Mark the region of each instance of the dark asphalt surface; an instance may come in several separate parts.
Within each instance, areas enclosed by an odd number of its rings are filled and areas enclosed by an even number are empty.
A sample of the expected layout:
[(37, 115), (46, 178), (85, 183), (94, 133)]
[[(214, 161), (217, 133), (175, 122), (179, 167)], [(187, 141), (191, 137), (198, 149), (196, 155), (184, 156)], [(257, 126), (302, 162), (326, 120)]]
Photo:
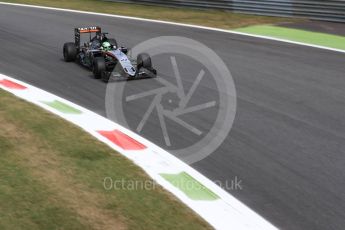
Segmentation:
[[(237, 35), (152, 23), (87, 15), (0, 5), (0, 72), (15, 77), (56, 94), (104, 115), (105, 107), (104, 103), (106, 84), (92, 78), (90, 72), (73, 63), (63, 63), (61, 55), (61, 47), (65, 41), (73, 41), (73, 30), (74, 26), (99, 25), (116, 36), (119, 42), (130, 47), (146, 39), (164, 35), (183, 36), (194, 39), (205, 44), (216, 52), (228, 66), (232, 73), (237, 91), (237, 113), (232, 130), (222, 145), (210, 156), (192, 166), (213, 180), (227, 181), (237, 177), (242, 181), (242, 190), (228, 191), (278, 227), (285, 229), (344, 229), (345, 223), (345, 55), (341, 53)], [(162, 134), (158, 122), (150, 121), (149, 132)], [(183, 82), (191, 83), (196, 76), (191, 73), (183, 76)], [(173, 131), (177, 142), (182, 141), (189, 137)], [(127, 107), (133, 115), (143, 113), (138, 107)], [(143, 134), (157, 144), (162, 144), (161, 138)], [(212, 120), (212, 113), (208, 116), (202, 116), (200, 121), (206, 123)], [(144, 80), (137, 87), (149, 87), (150, 81)], [(202, 88), (212, 91), (213, 87), (203, 84)]]

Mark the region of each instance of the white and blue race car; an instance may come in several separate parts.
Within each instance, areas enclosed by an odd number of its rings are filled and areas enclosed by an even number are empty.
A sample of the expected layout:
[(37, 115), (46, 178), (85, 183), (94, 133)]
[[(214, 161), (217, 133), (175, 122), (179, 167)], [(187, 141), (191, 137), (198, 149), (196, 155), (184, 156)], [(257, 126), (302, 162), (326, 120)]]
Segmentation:
[[(67, 62), (75, 61), (92, 70), (95, 78), (100, 78), (107, 83), (111, 77), (122, 79), (132, 79), (139, 78), (156, 77), (157, 71), (152, 66), (151, 57), (147, 54), (143, 53), (138, 55), (136, 59), (133, 59), (127, 56), (128, 49), (124, 47), (118, 47), (117, 42), (114, 38), (107, 38), (107, 33), (102, 33), (100, 27), (87, 27), (83, 28), (75, 28), (75, 41), (71, 42), (65, 43), (63, 47), (63, 52), (64, 60)], [(81, 34), (89, 34), (89, 40), (82, 45), (81, 44)], [(105, 50), (101, 45), (106, 43), (111, 45)], [(92, 37), (91, 33), (95, 33), (95, 37)]]

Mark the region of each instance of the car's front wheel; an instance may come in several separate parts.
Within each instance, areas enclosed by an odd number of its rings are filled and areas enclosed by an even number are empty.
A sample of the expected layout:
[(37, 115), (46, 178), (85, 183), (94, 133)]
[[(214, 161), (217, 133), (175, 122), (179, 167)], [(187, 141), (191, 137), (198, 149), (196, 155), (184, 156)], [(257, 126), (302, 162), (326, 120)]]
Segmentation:
[(104, 71), (101, 73), (101, 77), (102, 81), (107, 83), (107, 81), (108, 83), (110, 78), (111, 72), (105, 71)]
[(147, 69), (151, 69), (152, 67), (151, 57), (147, 54), (146, 53), (142, 53), (137, 56), (137, 68), (138, 70), (143, 67), (143, 68)]
[(105, 61), (103, 57), (96, 57), (93, 62), (93, 69), (92, 67), (93, 71), (94, 77), (98, 79), (99, 78), (101, 77), (102, 71), (103, 73), (106, 69)]

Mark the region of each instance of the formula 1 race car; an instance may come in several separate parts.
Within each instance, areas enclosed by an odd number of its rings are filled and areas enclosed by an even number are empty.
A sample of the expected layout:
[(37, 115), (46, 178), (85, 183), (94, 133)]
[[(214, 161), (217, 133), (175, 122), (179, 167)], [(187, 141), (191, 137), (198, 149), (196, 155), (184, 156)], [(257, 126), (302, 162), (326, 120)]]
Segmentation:
[[(63, 47), (63, 54), (65, 62), (75, 61), (92, 70), (95, 78), (100, 78), (107, 83), (111, 77), (114, 77), (128, 79), (156, 77), (157, 71), (153, 68), (150, 56), (145, 53), (139, 54), (135, 60), (127, 56), (128, 52), (128, 48), (118, 46), (116, 39), (112, 38), (107, 38), (107, 33), (102, 33), (101, 28), (99, 27), (87, 27), (83, 28), (75, 28), (75, 41), (71, 42), (65, 43)], [(81, 34), (89, 34), (89, 39), (81, 46)], [(93, 37), (91, 35), (95, 33)]]

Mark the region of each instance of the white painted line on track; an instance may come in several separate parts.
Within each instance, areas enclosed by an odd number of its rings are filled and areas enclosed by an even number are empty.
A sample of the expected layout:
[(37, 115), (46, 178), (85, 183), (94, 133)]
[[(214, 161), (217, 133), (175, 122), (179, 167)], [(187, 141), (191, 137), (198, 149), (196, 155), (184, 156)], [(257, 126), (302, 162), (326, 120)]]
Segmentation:
[(292, 41), (290, 40), (282, 39), (266, 36), (257, 35), (246, 33), (230, 30), (221, 29), (217, 28), (202, 26), (190, 24), (172, 22), (168, 21), (149, 19), (119, 15), (84, 11), (68, 9), (61, 8), (49, 7), (33, 5), (13, 3), (4, 2), (0, 2), (0, 4), (6, 5), (26, 7), (42, 9), (59, 11), (75, 13), (94, 15), (109, 17), (124, 19), (132, 20), (136, 20), (148, 22), (165, 24), (177, 26), (187, 27), (218, 32), (228, 33), (233, 34), (251, 37), (255, 38), (271, 40), (281, 42), (305, 46), (332, 51), (338, 52), (345, 53), (345, 50), (338, 49), (322, 46), (305, 43)]

